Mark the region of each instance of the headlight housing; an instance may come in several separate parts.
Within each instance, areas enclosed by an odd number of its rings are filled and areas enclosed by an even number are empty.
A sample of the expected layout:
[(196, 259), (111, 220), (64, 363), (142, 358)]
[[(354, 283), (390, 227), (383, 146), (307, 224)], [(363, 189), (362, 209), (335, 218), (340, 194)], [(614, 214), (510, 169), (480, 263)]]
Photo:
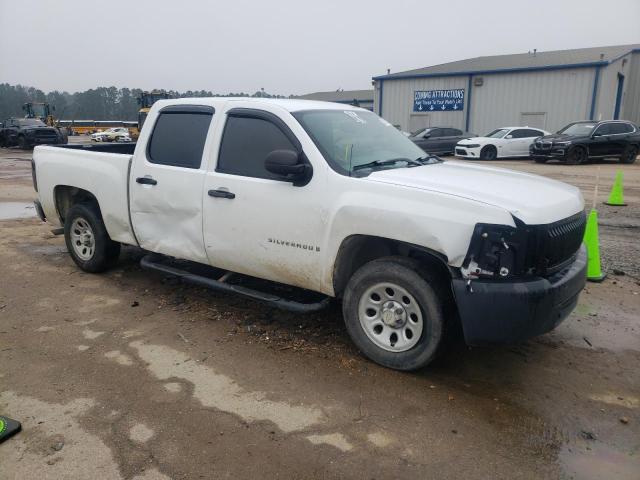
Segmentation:
[(475, 227), (468, 252), (461, 268), (461, 272), (464, 278), (472, 279), (483, 278), (502, 279), (519, 275), (523, 273), (519, 267), (521, 257), (526, 245), (526, 233), (517, 228), (504, 225), (478, 223)]
[(480, 147), (480, 144), (467, 144), (465, 145), (459, 145), (460, 147), (467, 148), (476, 148)]

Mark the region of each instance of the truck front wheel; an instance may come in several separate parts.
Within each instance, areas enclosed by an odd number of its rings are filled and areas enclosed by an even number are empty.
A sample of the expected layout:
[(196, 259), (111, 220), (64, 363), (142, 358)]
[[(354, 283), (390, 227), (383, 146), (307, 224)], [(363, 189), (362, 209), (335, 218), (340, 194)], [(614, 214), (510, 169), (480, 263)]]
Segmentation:
[(111, 240), (107, 232), (98, 209), (94, 205), (80, 203), (72, 206), (67, 213), (64, 227), (65, 239), (68, 250), (75, 263), (84, 271), (94, 273), (102, 272), (116, 263), (120, 252), (120, 244)]
[(438, 297), (436, 280), (431, 280), (420, 274), (418, 262), (410, 259), (390, 257), (369, 262), (356, 271), (349, 281), (345, 291), (343, 302), (343, 313), (346, 326), (351, 338), (364, 355), (376, 363), (389, 368), (408, 371), (418, 369), (427, 365), (435, 358), (442, 343), (444, 328), (443, 298)]

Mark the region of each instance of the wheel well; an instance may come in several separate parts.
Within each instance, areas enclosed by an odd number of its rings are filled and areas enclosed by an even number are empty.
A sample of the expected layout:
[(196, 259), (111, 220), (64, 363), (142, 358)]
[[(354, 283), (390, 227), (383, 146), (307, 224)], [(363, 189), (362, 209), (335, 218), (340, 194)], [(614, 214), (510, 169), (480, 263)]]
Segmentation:
[(54, 192), (55, 206), (62, 223), (64, 223), (68, 210), (74, 205), (80, 203), (86, 203), (94, 205), (98, 210), (100, 214), (99, 204), (96, 198), (91, 192), (76, 187), (59, 185), (55, 187)]
[(338, 251), (333, 271), (333, 284), (335, 295), (340, 297), (353, 273), (366, 263), (376, 259), (391, 256), (401, 256), (418, 260), (424, 268), (437, 277), (448, 283), (451, 278), (451, 273), (447, 265), (447, 258), (443, 255), (423, 247), (387, 238), (363, 235), (354, 235), (344, 239)]

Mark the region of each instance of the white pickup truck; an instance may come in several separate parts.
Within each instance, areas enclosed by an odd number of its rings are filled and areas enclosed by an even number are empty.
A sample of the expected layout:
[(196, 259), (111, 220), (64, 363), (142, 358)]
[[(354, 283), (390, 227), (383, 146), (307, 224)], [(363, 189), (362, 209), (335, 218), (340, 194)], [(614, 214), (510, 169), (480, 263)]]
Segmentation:
[[(460, 324), (468, 345), (519, 341), (554, 329), (572, 310), (585, 283), (586, 255), (582, 242), (585, 220), (582, 195), (576, 188), (550, 179), (507, 170), (448, 161), (427, 155), (386, 121), (363, 109), (331, 103), (291, 100), (197, 98), (158, 101), (151, 109), (137, 144), (38, 146), (33, 153), (33, 172), (39, 216), (64, 231), (69, 254), (82, 270), (99, 273), (117, 261), (121, 244), (136, 245), (149, 252), (141, 265), (216, 289), (230, 291), (298, 312), (320, 309), (333, 297), (341, 298), (346, 329), (359, 349), (372, 360), (390, 368), (413, 370), (428, 364), (438, 352), (448, 331)], [(322, 294), (322, 299), (306, 303), (234, 282), (233, 278), (258, 278)], [(212, 266), (227, 272), (216, 278), (199, 275), (165, 261), (170, 257)]]

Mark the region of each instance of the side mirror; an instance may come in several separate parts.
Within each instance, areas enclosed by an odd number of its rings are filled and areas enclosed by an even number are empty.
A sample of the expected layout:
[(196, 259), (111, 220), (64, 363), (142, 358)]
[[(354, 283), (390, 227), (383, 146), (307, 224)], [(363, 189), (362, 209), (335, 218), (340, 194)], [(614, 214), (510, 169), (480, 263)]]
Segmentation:
[(297, 186), (305, 184), (304, 180), (308, 179), (310, 171), (310, 166), (302, 162), (301, 156), (298, 152), (291, 150), (274, 150), (267, 155), (264, 164), (267, 171), (276, 175), (283, 177), (287, 180), (291, 181)]
[(514, 137), (512, 135), (508, 135), (504, 138), (508, 139), (512, 139)]
[(427, 139), (431, 137), (431, 134), (429, 133), (425, 133), (423, 136), (424, 139)]

